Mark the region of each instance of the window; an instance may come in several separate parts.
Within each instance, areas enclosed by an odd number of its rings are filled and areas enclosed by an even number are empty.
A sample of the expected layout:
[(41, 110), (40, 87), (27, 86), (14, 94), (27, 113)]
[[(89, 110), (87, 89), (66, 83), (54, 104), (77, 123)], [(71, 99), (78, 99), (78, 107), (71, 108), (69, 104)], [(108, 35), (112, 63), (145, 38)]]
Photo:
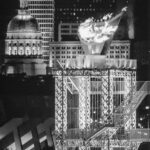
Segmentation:
[(90, 150), (101, 150), (101, 147), (91, 147)]
[(121, 47), (117, 46), (116, 45), (116, 49), (119, 49)]
[(121, 106), (119, 105), (123, 102), (124, 96), (124, 94), (114, 94), (113, 97), (113, 102), (114, 108), (119, 107), (117, 106)]
[(56, 51), (56, 54), (60, 54), (60, 51)]
[(101, 122), (101, 95), (99, 94), (91, 94), (90, 97), (90, 113), (91, 123), (91, 127), (92, 129), (97, 128), (98, 128), (102, 125)]
[(80, 128), (79, 127), (79, 95), (77, 94), (71, 94), (68, 90), (67, 93), (67, 117), (68, 129)]
[(114, 46), (110, 46), (110, 49), (114, 49)]
[(67, 147), (67, 150), (79, 150), (79, 148), (77, 147)]
[(121, 46), (121, 49), (125, 49), (125, 46)]
[(114, 78), (113, 81), (113, 89), (114, 93), (116, 91), (124, 91), (125, 89), (125, 87), (124, 78)]
[(96, 91), (101, 91), (102, 85), (101, 79), (99, 78), (91, 78), (91, 92)]

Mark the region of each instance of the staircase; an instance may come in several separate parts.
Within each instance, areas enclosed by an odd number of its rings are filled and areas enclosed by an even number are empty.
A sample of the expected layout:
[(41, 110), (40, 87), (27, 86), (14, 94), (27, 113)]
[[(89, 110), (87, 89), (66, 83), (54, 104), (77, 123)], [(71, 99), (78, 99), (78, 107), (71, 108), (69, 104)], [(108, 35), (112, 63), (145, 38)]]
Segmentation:
[(145, 142), (150, 142), (150, 129), (133, 129), (129, 131), (129, 137), (131, 141), (135, 141), (133, 140)]
[(125, 121), (125, 123), (129, 120), (131, 116), (135, 111), (141, 103), (145, 97), (149, 94), (150, 86), (150, 82), (146, 81), (145, 81), (141, 88), (137, 91), (135, 93), (132, 98), (131, 104), (130, 102), (124, 109)]

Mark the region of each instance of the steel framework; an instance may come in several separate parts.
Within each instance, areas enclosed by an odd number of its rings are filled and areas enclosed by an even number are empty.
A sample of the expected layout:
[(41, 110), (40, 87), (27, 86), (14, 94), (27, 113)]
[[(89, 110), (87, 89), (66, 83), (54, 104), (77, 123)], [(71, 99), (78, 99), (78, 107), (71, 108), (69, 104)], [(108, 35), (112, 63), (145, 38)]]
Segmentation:
[[(106, 149), (112, 150), (110, 149), (122, 147), (128, 150), (137, 150), (142, 140), (135, 141), (133, 136), (131, 139), (130, 133), (136, 128), (136, 111), (132, 111), (132, 114), (126, 115), (125, 111), (118, 112), (116, 113), (117, 108), (114, 108), (114, 99), (113, 95), (115, 94), (114, 87), (114, 78), (123, 78), (124, 86), (124, 98), (119, 107), (123, 109), (124, 108), (128, 108), (131, 103), (131, 95), (133, 96), (136, 92), (136, 70), (118, 69), (112, 69), (65, 69), (53, 70), (53, 75), (55, 75), (55, 130), (57, 135), (56, 142), (56, 149), (65, 149), (72, 148), (85, 149), (89, 149), (93, 147), (98, 147), (104, 150)], [(72, 129), (68, 128), (68, 117), (67, 119), (68, 111), (68, 101), (67, 94), (69, 91), (72, 95), (76, 92), (79, 96), (78, 117), (79, 126)], [(101, 113), (100, 122), (96, 123), (101, 125), (94, 128), (91, 125), (91, 106), (92, 108), (91, 99), (91, 93), (96, 95), (101, 94)], [(92, 82), (92, 78), (98, 79), (101, 83), (100, 91), (98, 91), (98, 87), (93, 93), (91, 90)], [(123, 133), (120, 132), (123, 128)], [(97, 99), (95, 97), (95, 102)]]

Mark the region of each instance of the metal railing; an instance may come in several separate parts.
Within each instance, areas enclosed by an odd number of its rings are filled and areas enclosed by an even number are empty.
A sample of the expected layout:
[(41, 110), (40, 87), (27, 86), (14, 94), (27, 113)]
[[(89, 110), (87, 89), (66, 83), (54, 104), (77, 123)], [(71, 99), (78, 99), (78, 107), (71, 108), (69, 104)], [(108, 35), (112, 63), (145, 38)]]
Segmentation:
[(128, 132), (130, 141), (131, 140), (138, 140), (150, 142), (150, 129), (133, 129), (129, 131)]

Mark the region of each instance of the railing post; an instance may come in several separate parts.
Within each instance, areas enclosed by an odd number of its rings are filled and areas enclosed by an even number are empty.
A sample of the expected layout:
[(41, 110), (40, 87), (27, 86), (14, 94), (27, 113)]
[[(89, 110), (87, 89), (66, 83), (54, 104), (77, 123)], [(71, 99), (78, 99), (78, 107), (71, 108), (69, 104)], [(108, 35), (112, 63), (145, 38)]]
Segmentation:
[(36, 150), (41, 150), (40, 145), (38, 134), (36, 127), (32, 127), (31, 130), (33, 138), (34, 148)]
[(14, 140), (16, 148), (16, 150), (22, 150), (22, 146), (20, 137), (18, 128), (17, 127), (13, 129)]

